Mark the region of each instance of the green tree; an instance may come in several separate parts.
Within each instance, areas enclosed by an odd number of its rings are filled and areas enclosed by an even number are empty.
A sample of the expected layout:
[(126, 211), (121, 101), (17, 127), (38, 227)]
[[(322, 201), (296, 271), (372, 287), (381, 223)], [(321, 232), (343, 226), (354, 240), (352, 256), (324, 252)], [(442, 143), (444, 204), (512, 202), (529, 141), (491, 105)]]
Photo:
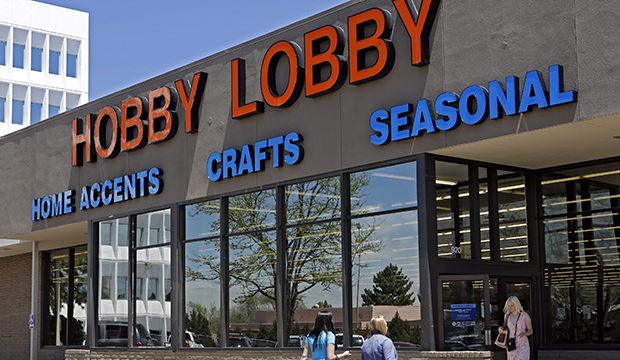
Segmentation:
[(405, 306), (414, 304), (415, 298), (412, 292), (409, 292), (413, 285), (413, 281), (409, 280), (407, 276), (403, 274), (402, 270), (395, 265), (389, 264), (387, 267), (373, 276), (373, 285), (372, 290), (364, 288), (364, 292), (361, 296), (363, 302), (363, 306), (378, 305), (386, 305)]
[[(317, 286), (328, 291), (333, 287), (342, 287), (341, 231), (340, 227), (341, 185), (338, 176), (287, 186), (284, 200), (289, 223), (309, 223), (287, 229), (286, 260), (286, 312), (288, 316), (287, 332), (293, 325), (295, 309), (301, 304), (304, 294)], [(229, 223), (230, 233), (244, 233), (230, 238), (229, 245), (231, 257), (229, 268), (230, 286), (240, 286), (243, 292), (233, 300), (238, 304), (251, 304), (245, 308), (253, 311), (255, 297), (264, 297), (270, 299), (270, 304), (275, 305), (276, 249), (275, 231), (257, 231), (273, 224), (276, 204), (276, 191), (264, 190), (229, 198)], [(186, 273), (189, 280), (218, 280), (220, 272), (219, 257), (199, 254), (188, 254), (188, 260), (200, 264), (201, 271), (186, 266)], [(352, 256), (366, 252), (376, 252), (381, 250), (381, 241), (371, 241), (376, 227), (368, 226), (352, 235)], [(360, 173), (352, 176), (350, 182), (351, 206), (363, 214), (363, 204), (366, 198), (365, 190), (370, 178), (369, 173)], [(212, 214), (220, 211), (209, 203), (199, 203), (190, 208), (190, 217), (201, 213)], [(204, 240), (217, 250), (221, 249), (219, 240)], [(217, 232), (220, 225), (217, 221), (213, 226), (213, 231)], [(334, 219), (334, 221), (316, 222), (316, 220)], [(244, 319), (249, 322), (249, 311)], [(211, 271), (203, 271), (206, 266)]]
[(257, 339), (262, 339), (272, 341), (277, 341), (277, 321), (274, 320), (273, 324), (272, 326), (262, 325), (259, 326), (259, 331), (257, 335), (256, 336)]
[(388, 325), (389, 331), (389, 337), (394, 341), (415, 343), (414, 336), (409, 323), (406, 319), (401, 319), (397, 311), (396, 313)]
[(186, 329), (200, 335), (205, 335), (209, 336), (212, 335), (211, 330), (209, 318), (208, 309), (204, 306), (200, 304), (192, 302), (189, 302), (189, 311), (190, 312), (186, 311), (185, 318), (185, 325)]

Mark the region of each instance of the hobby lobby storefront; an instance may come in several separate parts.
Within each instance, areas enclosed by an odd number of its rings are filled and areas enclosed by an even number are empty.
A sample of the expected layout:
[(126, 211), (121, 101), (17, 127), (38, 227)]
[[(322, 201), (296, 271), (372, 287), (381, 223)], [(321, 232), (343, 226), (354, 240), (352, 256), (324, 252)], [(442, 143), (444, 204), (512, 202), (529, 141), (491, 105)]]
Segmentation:
[(0, 359), (121, 358), (131, 355), (149, 358), (297, 358), (319, 308), (334, 313), (340, 347), (356, 348), (367, 338), (366, 324), (373, 315), (385, 315), (402, 358), (465, 356), (462, 351), (478, 351), (473, 357), (502, 359), (506, 352), (491, 345), (502, 319), (505, 298), (516, 294), (533, 320), (532, 353), (533, 358), (614, 358), (620, 355), (620, 157), (619, 24), (620, 2), (539, 2), (366, 0), (352, 1), (282, 29), (90, 103), (0, 139), (1, 252)]

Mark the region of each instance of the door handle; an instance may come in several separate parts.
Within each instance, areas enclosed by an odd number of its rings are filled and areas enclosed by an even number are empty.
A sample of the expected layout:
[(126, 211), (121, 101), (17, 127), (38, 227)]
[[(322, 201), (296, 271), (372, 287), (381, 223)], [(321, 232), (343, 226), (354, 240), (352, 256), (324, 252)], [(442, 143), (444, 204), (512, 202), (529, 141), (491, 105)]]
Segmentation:
[(492, 339), (491, 330), (485, 330), (485, 345), (489, 346), (492, 345)]

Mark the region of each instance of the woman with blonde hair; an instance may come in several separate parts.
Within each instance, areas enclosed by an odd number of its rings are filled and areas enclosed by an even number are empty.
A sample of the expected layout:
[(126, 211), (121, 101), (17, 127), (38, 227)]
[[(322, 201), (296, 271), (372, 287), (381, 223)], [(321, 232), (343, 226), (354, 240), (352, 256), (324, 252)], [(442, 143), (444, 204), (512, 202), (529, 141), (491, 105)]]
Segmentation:
[(368, 324), (368, 328), (372, 334), (371, 337), (366, 340), (362, 346), (361, 351), (361, 360), (398, 360), (398, 355), (396, 349), (391, 339), (387, 338), (386, 336), (388, 329), (387, 323), (383, 316), (379, 315), (380, 316), (373, 317)]
[(499, 331), (503, 333), (508, 332), (507, 360), (530, 360), (530, 348), (528, 336), (533, 334), (530, 316), (524, 311), (519, 299), (515, 296), (510, 296), (506, 301), (504, 308), (505, 317), (504, 318), (504, 326), (500, 327)]

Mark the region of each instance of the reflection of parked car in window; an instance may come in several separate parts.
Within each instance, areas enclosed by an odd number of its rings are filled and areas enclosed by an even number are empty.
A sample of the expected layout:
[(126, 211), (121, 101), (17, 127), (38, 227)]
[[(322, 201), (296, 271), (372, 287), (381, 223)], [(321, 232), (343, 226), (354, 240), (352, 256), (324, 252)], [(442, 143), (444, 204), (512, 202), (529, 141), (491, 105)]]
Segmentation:
[(291, 335), (289, 336), (288, 347), (304, 347), (305, 343), (305, 336), (303, 335)]
[(230, 333), (229, 338), (229, 347), (252, 347), (252, 342), (248, 337), (241, 334)]
[(204, 347), (201, 343), (198, 337), (194, 332), (186, 331), (185, 332), (185, 336), (184, 347), (196, 348), (200, 348)]
[(486, 349), (484, 344), (484, 340), (481, 336), (475, 335), (462, 335), (458, 336), (455, 336), (449, 339), (450, 341), (454, 341), (463, 343), (469, 350), (480, 351), (485, 351)]
[[(352, 342), (351, 346), (362, 346), (364, 342), (365, 341), (363, 336), (358, 334), (353, 334), (352, 337)], [(335, 335), (336, 337), (336, 343), (339, 345), (343, 345), (343, 333), (339, 333)]]
[[(127, 322), (111, 321), (101, 320), (98, 325), (99, 327), (99, 334), (98, 347), (128, 347), (128, 333), (127, 329), (128, 327)], [(136, 324), (134, 338), (137, 346), (162, 346), (161, 342), (152, 336), (143, 324)]]
[(444, 350), (453, 351), (464, 351), (471, 350), (470, 348), (463, 343), (459, 341), (445, 341), (444, 344)]
[(416, 344), (405, 342), (393, 342), (394, 346), (398, 348), (418, 348), (421, 346)]

